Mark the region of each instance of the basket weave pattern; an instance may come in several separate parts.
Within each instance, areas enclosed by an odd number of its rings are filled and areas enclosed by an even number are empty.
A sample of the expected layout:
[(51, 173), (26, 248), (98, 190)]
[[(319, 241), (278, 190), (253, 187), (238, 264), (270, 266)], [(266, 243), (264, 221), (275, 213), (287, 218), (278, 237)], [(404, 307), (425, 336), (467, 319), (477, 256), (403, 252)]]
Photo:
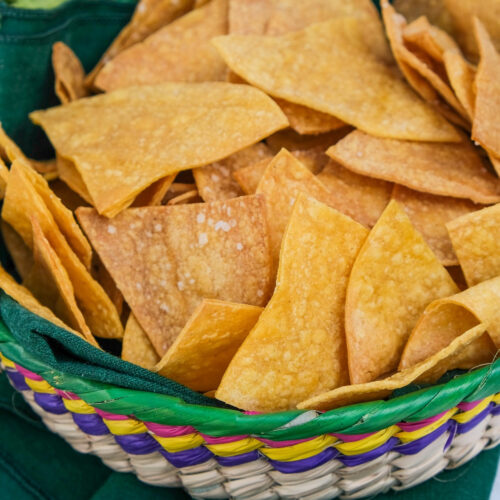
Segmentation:
[(455, 468), (465, 463), (484, 449), (493, 447), (500, 443), (500, 393), (472, 402), (464, 402), (437, 415), (417, 422), (402, 422), (372, 433), (355, 435), (332, 433), (291, 441), (276, 441), (248, 435), (215, 437), (200, 433), (192, 426), (165, 425), (142, 421), (128, 416), (109, 413), (89, 405), (74, 393), (54, 388), (40, 376), (1, 356), (1, 364), (13, 386), (40, 416), (50, 430), (60, 435), (78, 451), (98, 455), (105, 464), (117, 471), (133, 472), (144, 482), (158, 486), (173, 487), (183, 486), (194, 498), (221, 498), (256, 499), (301, 498), (314, 499), (341, 498), (360, 498), (392, 489), (396, 490), (408, 488), (427, 480), (446, 468)]

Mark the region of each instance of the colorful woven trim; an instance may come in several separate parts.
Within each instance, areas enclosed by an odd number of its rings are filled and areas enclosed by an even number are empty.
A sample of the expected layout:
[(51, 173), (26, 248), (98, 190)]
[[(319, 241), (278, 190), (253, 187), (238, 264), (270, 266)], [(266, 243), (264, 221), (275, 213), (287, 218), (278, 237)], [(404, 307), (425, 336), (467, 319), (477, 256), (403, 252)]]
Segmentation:
[(111, 435), (123, 450), (132, 455), (142, 455), (158, 452), (177, 468), (199, 465), (213, 458), (223, 467), (236, 466), (264, 458), (278, 471), (287, 474), (307, 471), (335, 458), (345, 465), (350, 467), (363, 464), (393, 450), (403, 455), (412, 455), (422, 450), (447, 433), (444, 451), (450, 445), (454, 437), (468, 432), (483, 421), (487, 416), (500, 414), (500, 393), (472, 402), (463, 402), (448, 410), (417, 422), (400, 422), (379, 431), (361, 434), (328, 433), (308, 438), (283, 441), (272, 440), (256, 435), (244, 435), (217, 437), (201, 433), (191, 426), (166, 425), (140, 420), (134, 417), (110, 413), (89, 405), (74, 393), (54, 388), (40, 376), (0, 355), (3, 366), (12, 384), (20, 392), (33, 390), (35, 402), (46, 412), (57, 415), (69, 414), (82, 432), (91, 436)]

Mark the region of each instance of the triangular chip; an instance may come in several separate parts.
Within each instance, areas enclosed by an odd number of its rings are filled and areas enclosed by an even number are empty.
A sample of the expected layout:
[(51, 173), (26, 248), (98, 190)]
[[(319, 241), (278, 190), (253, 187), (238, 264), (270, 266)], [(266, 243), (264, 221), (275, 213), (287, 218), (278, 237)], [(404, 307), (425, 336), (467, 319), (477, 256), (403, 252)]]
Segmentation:
[(449, 222), (446, 226), (454, 248), (463, 271), (468, 285), (472, 286), (500, 275), (500, 204), (498, 204), (458, 218)]
[(124, 333), (121, 356), (124, 360), (140, 366), (149, 370), (153, 369), (160, 359), (148, 337), (131, 312), (126, 324)]
[(222, 377), (231, 360), (257, 321), (262, 311), (261, 307), (210, 299), (204, 299), (196, 309), (172, 345), (155, 368), (159, 374), (176, 381), (194, 390), (202, 392), (218, 387)]
[(90, 93), (84, 84), (85, 72), (81, 63), (71, 48), (62, 42), (56, 42), (52, 48), (52, 62), (55, 78), (55, 92), (62, 104), (70, 102), (86, 96)]
[(472, 132), (472, 138), (479, 143), (496, 157), (500, 157), (500, 124), (498, 118), (500, 111), (500, 54), (496, 51), (488, 32), (476, 17), (474, 25), (477, 41), (480, 53), (480, 59), (474, 84), (476, 94)]
[(415, 95), (398, 76), (392, 67), (377, 57), (363, 41), (361, 29), (354, 18), (344, 18), (319, 23), (297, 32), (277, 37), (232, 35), (214, 38), (213, 42), (230, 68), (247, 81), (272, 95), (334, 116), (370, 133), (387, 137), (425, 141), (459, 141), (457, 133), (449, 123)]
[(367, 227), (371, 227), (375, 224), (390, 200), (392, 188), (392, 184), (384, 181), (357, 174), (343, 167), (332, 160), (331, 160), (318, 175), (318, 179), (331, 191), (336, 193), (344, 199), (346, 206), (350, 206), (350, 210), (354, 219)]
[(344, 305), (348, 277), (356, 255), (368, 232), (365, 228), (342, 214), (311, 198), (300, 195), (296, 203), (285, 234), (280, 258), (277, 285), (273, 295), (254, 328), (249, 334), (230, 364), (216, 392), (216, 398), (243, 409), (263, 412), (291, 409), (306, 398), (348, 383), (348, 378), (344, 325)]
[(31, 249), (25, 244), (22, 238), (9, 224), (2, 220), (1, 223), (1, 229), (3, 241), (18, 273), (23, 281), (28, 275), (30, 273), (33, 266), (33, 258)]
[(258, 141), (287, 125), (287, 121), (277, 105), (262, 92), (250, 86), (214, 82), (197, 84), (173, 83), (141, 87), (139, 93), (136, 88), (121, 89), (111, 93), (78, 100), (67, 105), (35, 112), (30, 115), (35, 123), (42, 125), (59, 154), (73, 162), (99, 212), (108, 216), (114, 216), (140, 192), (157, 180), (173, 173), (217, 161)]
[(422, 237), (414, 228), (404, 212), (395, 201), (391, 201), (370, 233), (359, 253), (352, 270), (347, 291), (346, 310), (346, 328), (350, 379), (353, 384), (369, 382), (396, 370), (403, 349), (412, 330), (425, 307), (434, 300), (458, 292), (458, 288)]
[(244, 194), (232, 174), (241, 168), (246, 167), (266, 158), (272, 158), (272, 154), (267, 146), (263, 143), (257, 143), (224, 159), (206, 166), (198, 168), (193, 170), (193, 174), (199, 193), (203, 200), (207, 202), (233, 198)]
[(359, 384), (345, 386), (309, 399), (298, 404), (299, 409), (312, 409), (324, 411), (344, 406), (381, 399), (389, 396), (392, 391), (407, 386), (413, 382), (424, 381), (430, 381), (434, 382), (449, 369), (454, 360), (469, 346), (480, 338), (484, 333), (487, 327), (484, 323), (476, 326), (454, 340), (446, 347), (431, 357), (414, 366), (385, 379)]
[(163, 355), (178, 335), (202, 298), (212, 298), (256, 305), (264, 305), (272, 292), (271, 263), (263, 199), (259, 195), (232, 199), (222, 202), (128, 209), (112, 220), (99, 216), (95, 210), (83, 208), (77, 210), (78, 219), (141, 326), (146, 331), (158, 354)]
[(32, 248), (33, 244), (31, 218), (36, 217), (45, 236), (61, 261), (67, 272), (74, 289), (77, 303), (85, 318), (87, 324), (95, 336), (111, 338), (120, 338), (123, 334), (123, 330), (117, 310), (98, 282), (93, 279), (86, 268), (73, 251), (64, 237), (44, 201), (23, 171), (15, 161), (10, 170), (9, 181), (2, 210), (2, 217), (23, 239), (28, 246)]
[(391, 197), (397, 201), (405, 211), (413, 225), (422, 235), (426, 242), (436, 255), (443, 265), (448, 266), (458, 265), (458, 260), (453, 249), (451, 241), (446, 228), (447, 223), (461, 216), (481, 209), (482, 205), (477, 205), (467, 200), (439, 196), (417, 192), (396, 184)]
[(440, 144), (393, 140), (371, 136), (360, 131), (354, 131), (329, 149), (327, 154), (342, 165), (360, 174), (400, 184), (415, 190), (438, 195), (469, 199), (477, 203), (489, 204), (500, 201), (500, 181), (486, 169), (478, 152), (465, 137), (460, 144)]
[(224, 62), (210, 42), (211, 37), (227, 34), (227, 0), (212, 0), (209, 4), (186, 14), (172, 23), (165, 26), (143, 41), (122, 52), (104, 66), (95, 79), (95, 86), (105, 91), (110, 91), (130, 86), (155, 84), (169, 81), (178, 82), (196, 82), (225, 80), (227, 70)]

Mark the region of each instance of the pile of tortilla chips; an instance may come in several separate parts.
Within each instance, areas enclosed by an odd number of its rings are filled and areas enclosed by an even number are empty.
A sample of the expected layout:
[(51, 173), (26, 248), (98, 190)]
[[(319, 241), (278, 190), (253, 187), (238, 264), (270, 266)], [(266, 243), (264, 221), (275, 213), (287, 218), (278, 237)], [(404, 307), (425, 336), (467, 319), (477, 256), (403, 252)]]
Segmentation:
[(471, 369), (493, 361), (500, 345), (500, 16), (494, 16), (496, 1), (382, 1), (380, 17), (370, 0), (257, 0), (164, 1), (141, 0), (133, 17), (88, 76), (74, 53), (60, 41), (54, 47), (55, 91), (62, 105), (30, 114), (33, 121), (44, 129), (56, 152), (56, 159), (46, 162), (28, 159), (0, 127), (0, 194), (3, 199), (1, 233), (23, 285), (0, 268), (0, 288), (26, 308), (98, 347), (100, 337), (123, 341), (122, 358), (243, 410), (269, 412), (298, 408), (322, 410), (387, 397), (392, 391), (415, 382), (435, 383), (448, 369)]

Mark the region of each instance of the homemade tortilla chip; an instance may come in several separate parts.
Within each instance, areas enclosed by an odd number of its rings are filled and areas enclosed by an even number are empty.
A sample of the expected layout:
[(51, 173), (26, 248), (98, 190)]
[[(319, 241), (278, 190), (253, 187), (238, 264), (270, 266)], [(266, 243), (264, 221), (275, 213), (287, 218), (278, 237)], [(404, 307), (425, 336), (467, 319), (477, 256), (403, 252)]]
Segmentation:
[(216, 398), (243, 409), (264, 412), (291, 409), (306, 398), (348, 383), (347, 363), (344, 326), (344, 305), (348, 277), (356, 255), (368, 232), (360, 224), (319, 202), (301, 194), (296, 202), (284, 238), (280, 259), (277, 283), (273, 296), (254, 327), (232, 360), (216, 392)]
[(205, 392), (214, 387), (218, 387), (224, 373), (235, 354), (257, 321), (263, 309), (256, 306), (206, 299), (198, 306), (170, 348), (153, 370), (160, 374), (199, 392)]
[(393, 67), (377, 57), (363, 41), (361, 29), (354, 18), (342, 18), (315, 24), (301, 31), (277, 37), (231, 35), (213, 38), (213, 42), (230, 68), (247, 81), (272, 95), (334, 116), (372, 134), (395, 138), (425, 141), (458, 141), (459, 137), (454, 128), (428, 105), (420, 100), (397, 75)]
[(256, 195), (219, 202), (157, 207), (131, 208), (111, 220), (98, 215), (94, 209), (82, 208), (77, 210), (78, 219), (137, 319), (147, 334), (159, 355), (165, 354), (203, 297), (263, 306), (272, 292), (271, 260), (263, 199)]
[(209, 4), (186, 14), (172, 23), (165, 26), (144, 40), (122, 52), (104, 66), (95, 79), (95, 86), (105, 91), (110, 91), (125, 87), (156, 84), (164, 82), (197, 82), (225, 80), (227, 71), (226, 65), (210, 42), (212, 37), (226, 34), (228, 30), (227, 23), (227, 0), (212, 0)]
[(369, 177), (357, 174), (343, 167), (332, 160), (331, 159), (317, 177), (326, 187), (326, 188), (344, 198), (346, 206), (349, 206), (352, 213), (355, 214), (354, 219), (366, 227), (373, 227), (389, 202), (391, 195), (393, 184)]
[(468, 285), (472, 286), (500, 275), (500, 203), (458, 218), (447, 223), (447, 229)]
[(421, 193), (396, 185), (392, 194), (392, 198), (397, 201), (405, 211), (413, 225), (422, 235), (426, 242), (436, 255), (443, 265), (448, 266), (458, 265), (458, 262), (446, 227), (447, 223), (463, 215), (479, 210), (483, 207), (466, 200)]
[(55, 92), (61, 103), (64, 104), (86, 96), (90, 93), (84, 84), (85, 72), (80, 61), (71, 48), (62, 42), (56, 42), (52, 47), (52, 62), (55, 78)]
[(93, 204), (92, 199), (79, 172), (72, 161), (62, 157), (56, 153), (56, 162), (59, 178), (72, 190), (76, 193), (91, 206)]
[(450, 365), (458, 355), (483, 335), (487, 326), (481, 323), (455, 339), (446, 347), (431, 357), (410, 368), (404, 370), (385, 379), (360, 384), (345, 386), (309, 399), (298, 404), (297, 407), (301, 409), (312, 409), (324, 411), (348, 405), (382, 399), (388, 396), (395, 390), (406, 386), (417, 381), (436, 381), (448, 370)]
[(329, 149), (327, 153), (331, 158), (357, 173), (400, 184), (412, 189), (437, 195), (469, 199), (477, 203), (489, 204), (500, 201), (500, 181), (486, 169), (478, 152), (467, 139), (463, 138), (461, 144), (444, 144), (422, 143), (379, 138), (355, 130)]
[(478, 142), (494, 156), (500, 157), (500, 125), (498, 117), (500, 112), (500, 54), (496, 51), (492, 41), (482, 23), (476, 18), (474, 22), (474, 27), (479, 48), (480, 54), (480, 59), (474, 83), (476, 95), (474, 110), (474, 115), (472, 131), (472, 139)]
[(122, 352), (121, 356), (124, 360), (142, 367), (149, 370), (153, 369), (155, 365), (159, 362), (160, 358), (156, 352), (148, 337), (131, 312), (127, 321), (125, 328), (122, 347)]
[(271, 159), (273, 155), (268, 147), (263, 143), (257, 143), (247, 148), (235, 153), (224, 159), (206, 166), (197, 168), (193, 170), (193, 174), (199, 194), (204, 201), (208, 202), (233, 198), (244, 194), (233, 176), (233, 173), (244, 167), (246, 167), (264, 159)]
[(425, 307), (434, 300), (458, 292), (458, 288), (422, 237), (413, 227), (406, 214), (395, 201), (391, 201), (368, 236), (357, 257), (350, 276), (346, 304), (346, 333), (348, 352), (350, 381), (354, 384), (369, 382), (396, 370), (404, 347), (412, 330)]
[(3, 241), (18, 273), (23, 281), (31, 271), (33, 264), (32, 250), (26, 245), (21, 237), (12, 227), (3, 220), (0, 223)]
[(73, 251), (62, 233), (43, 199), (29, 180), (23, 168), (18, 168), (19, 162), (14, 162), (10, 170), (9, 179), (2, 211), (2, 217), (23, 239), (29, 248), (33, 248), (33, 243), (31, 218), (36, 217), (45, 236), (61, 261), (67, 272), (74, 289), (77, 303), (84, 316), (86, 322), (94, 335), (107, 338), (122, 338), (123, 330), (117, 310), (98, 282), (93, 279), (84, 265)]
[(107, 94), (78, 100), (67, 105), (31, 113), (32, 120), (43, 127), (59, 154), (73, 162), (85, 185), (98, 212), (111, 218), (132, 201), (135, 196), (157, 180), (178, 171), (208, 164), (226, 157), (287, 126), (288, 122), (278, 106), (262, 92), (250, 86), (213, 82), (195, 84), (173, 83), (124, 89)]

